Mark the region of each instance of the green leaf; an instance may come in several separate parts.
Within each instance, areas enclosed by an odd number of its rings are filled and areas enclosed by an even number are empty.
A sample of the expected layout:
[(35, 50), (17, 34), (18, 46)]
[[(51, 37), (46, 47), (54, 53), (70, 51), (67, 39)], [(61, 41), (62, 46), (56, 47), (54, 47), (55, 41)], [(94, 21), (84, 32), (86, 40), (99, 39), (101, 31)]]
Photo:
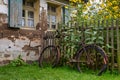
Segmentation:
[(95, 42), (92, 41), (90, 41), (85, 44), (93, 44)]
[(106, 44), (107, 48), (111, 48), (113, 47), (108, 44)]
[(100, 36), (97, 38), (100, 40), (104, 40), (104, 38)]
[(96, 41), (97, 44), (104, 44), (104, 42), (99, 40), (100, 41)]
[(94, 30), (93, 35), (96, 35), (97, 33), (97, 31), (95, 31)]
[(89, 41), (91, 40), (91, 38), (87, 38), (84, 40)]
[(70, 29), (69, 32), (73, 32), (73, 29)]
[(96, 40), (96, 37), (92, 37), (91, 41), (92, 39), (92, 41)]

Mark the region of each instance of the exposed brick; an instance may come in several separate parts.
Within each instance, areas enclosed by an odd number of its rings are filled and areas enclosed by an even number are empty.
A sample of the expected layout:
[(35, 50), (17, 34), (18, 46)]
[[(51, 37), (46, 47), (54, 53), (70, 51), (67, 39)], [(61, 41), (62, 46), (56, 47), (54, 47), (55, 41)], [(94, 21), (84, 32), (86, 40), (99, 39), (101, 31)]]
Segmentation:
[(40, 38), (41, 36), (41, 31), (37, 30), (29, 30), (21, 29), (20, 31), (20, 35), (23, 36), (27, 36), (27, 37), (32, 39), (33, 38)]
[(17, 30), (4, 30), (3, 33), (3, 37), (9, 37), (13, 36), (18, 37), (19, 35), (19, 31)]
[(6, 60), (2, 61), (3, 64), (7, 64), (10, 63), (10, 60)]
[(5, 59), (6, 58), (10, 57), (10, 54), (4, 54)]
[(25, 51), (30, 50), (34, 51), (38, 50), (38, 46), (36, 47), (31, 47), (27, 45), (25, 45), (22, 49)]

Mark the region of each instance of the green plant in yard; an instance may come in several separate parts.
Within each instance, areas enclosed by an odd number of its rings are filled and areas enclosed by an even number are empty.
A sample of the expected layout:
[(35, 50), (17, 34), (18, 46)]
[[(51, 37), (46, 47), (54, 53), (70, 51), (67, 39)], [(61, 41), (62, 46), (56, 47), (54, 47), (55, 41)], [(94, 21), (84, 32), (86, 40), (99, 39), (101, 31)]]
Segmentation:
[(103, 28), (101, 27), (102, 28), (97, 27), (99, 28), (95, 28), (91, 27), (90, 29), (86, 29), (85, 31), (86, 39), (85, 40), (86, 44), (92, 44), (103, 45), (104, 44), (104, 40), (103, 36), (99, 36), (102, 34)]
[(67, 26), (65, 27), (64, 28), (64, 29), (59, 28), (59, 30), (60, 34), (58, 34), (65, 37), (60, 38), (60, 41), (59, 39), (60, 43), (59, 41), (60, 45), (63, 47), (61, 47), (61, 51), (62, 55), (63, 55), (61, 60), (64, 60), (61, 62), (65, 63), (68, 59), (72, 58), (75, 53), (73, 52), (77, 52), (76, 51), (78, 47), (78, 43), (80, 42), (81, 32), (82, 31), (77, 31), (76, 33), (75, 29), (71, 28), (68, 28)]
[(9, 65), (12, 66), (16, 67), (19, 66), (27, 65), (26, 61), (25, 63), (24, 61), (21, 57), (21, 56), (20, 54), (17, 58), (17, 59), (12, 60)]
[[(62, 42), (60, 42), (60, 45), (64, 46), (63, 47), (63, 49), (61, 49), (64, 56), (61, 58), (65, 58), (64, 60), (71, 58), (72, 58), (77, 49), (80, 48), (79, 44), (80, 40), (82, 43), (83, 41), (87, 44), (96, 44), (102, 47), (103, 48), (108, 47), (106, 48), (110, 48), (110, 45), (109, 44), (105, 44), (104, 41), (105, 41), (104, 39), (104, 35), (103, 37), (104, 33), (103, 33), (105, 26), (104, 28), (105, 23), (102, 21), (104, 20), (99, 18), (102, 16), (98, 16), (98, 11), (90, 8), (95, 8), (90, 2), (86, 3), (85, 3), (82, 1), (78, 2), (80, 1), (74, 0), (77, 2), (71, 1), (70, 4), (66, 7), (69, 9), (67, 9), (70, 14), (70, 16), (65, 15), (68, 17), (70, 17), (70, 21), (69, 19), (68, 24), (61, 24), (63, 25), (59, 27), (60, 33), (66, 37), (64, 37), (62, 38)], [(96, 3), (95, 5), (97, 5)], [(89, 10), (88, 8), (89, 6)], [(84, 40), (83, 38), (84, 36)]]

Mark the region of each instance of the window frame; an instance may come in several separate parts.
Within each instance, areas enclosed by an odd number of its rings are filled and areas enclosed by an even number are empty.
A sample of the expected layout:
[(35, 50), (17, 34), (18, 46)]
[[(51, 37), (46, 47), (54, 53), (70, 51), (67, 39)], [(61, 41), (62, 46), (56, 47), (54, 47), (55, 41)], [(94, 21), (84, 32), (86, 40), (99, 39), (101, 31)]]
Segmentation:
[[(22, 12), (24, 9), (25, 14), (24, 18), (22, 15), (22, 19), (24, 19), (24, 26), (21, 27), (24, 28), (30, 28), (34, 29), (35, 27), (35, 21), (34, 23), (35, 19), (34, 21), (35, 13), (35, 8), (34, 7), (35, 3), (33, 3), (33, 6), (29, 6), (28, 7), (27, 2), (26, 0), (24, 5), (23, 3), (23, 8)], [(30, 20), (27, 20), (31, 18), (28, 17), (28, 13), (29, 11), (33, 12), (33, 18), (30, 19), (33, 20), (33, 26), (29, 26), (28, 21)]]
[[(51, 29), (56, 29), (57, 27), (57, 5), (48, 3), (48, 7), (47, 10), (48, 14), (46, 15), (49, 17), (49, 21), (48, 19), (47, 17), (48, 25), (49, 25), (48, 28)], [(52, 16), (56, 17), (55, 18), (55, 28), (52, 28)], [(52, 7), (55, 8), (55, 11), (52, 11)]]
[[(51, 15), (55, 15), (56, 16), (56, 23), (55, 24), (56, 24), (56, 28), (52, 28), (52, 23), (51, 22), (52, 22), (51, 18), (50, 18), (50, 21), (48, 22), (50, 25), (48, 29), (57, 29), (58, 28), (58, 23), (61, 22), (62, 19), (62, 7), (63, 5), (62, 4), (52, 3), (52, 2), (47, 2), (47, 16), (51, 14)], [(51, 12), (48, 10), (48, 6), (53, 6), (56, 7), (56, 12), (55, 13), (54, 12)], [(47, 19), (48, 20), (48, 18)], [(50, 23), (49, 22), (50, 22)]]

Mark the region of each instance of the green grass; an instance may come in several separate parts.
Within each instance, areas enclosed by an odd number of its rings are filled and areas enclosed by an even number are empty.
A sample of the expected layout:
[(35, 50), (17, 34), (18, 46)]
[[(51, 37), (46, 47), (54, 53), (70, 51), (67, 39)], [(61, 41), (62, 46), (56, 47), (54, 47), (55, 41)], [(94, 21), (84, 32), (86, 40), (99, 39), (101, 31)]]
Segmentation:
[(0, 80), (120, 80), (120, 75), (113, 73), (115, 74), (111, 74), (108, 72), (104, 73), (102, 76), (98, 76), (91, 74), (84, 73), (80, 73), (73, 69), (68, 67), (64, 67), (50, 68), (44, 68), (42, 69), (37, 66), (29, 65), (30, 66), (26, 65), (28, 66), (15, 67), (9, 66), (0, 67)]

